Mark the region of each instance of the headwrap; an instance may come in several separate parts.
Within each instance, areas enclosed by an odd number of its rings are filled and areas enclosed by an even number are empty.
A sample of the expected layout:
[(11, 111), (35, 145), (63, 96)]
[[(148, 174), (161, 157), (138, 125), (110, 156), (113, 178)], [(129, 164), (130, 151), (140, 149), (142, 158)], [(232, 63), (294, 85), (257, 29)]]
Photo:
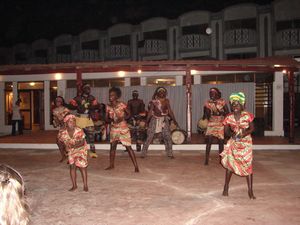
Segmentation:
[(73, 114), (69, 114), (65, 116), (64, 119), (64, 123), (66, 123), (71, 119), (76, 119), (76, 118)]
[(156, 92), (157, 93), (161, 92), (162, 91), (166, 93), (167, 93), (167, 90), (163, 87), (159, 87)]
[(238, 92), (236, 93), (232, 93), (229, 98), (230, 99), (230, 103), (234, 103), (232, 102), (237, 101), (242, 105), (246, 104), (245, 103), (246, 98), (244, 93), (242, 92)]
[(138, 95), (138, 91), (136, 90), (135, 90), (131, 93), (135, 94), (133, 93), (137, 93)]

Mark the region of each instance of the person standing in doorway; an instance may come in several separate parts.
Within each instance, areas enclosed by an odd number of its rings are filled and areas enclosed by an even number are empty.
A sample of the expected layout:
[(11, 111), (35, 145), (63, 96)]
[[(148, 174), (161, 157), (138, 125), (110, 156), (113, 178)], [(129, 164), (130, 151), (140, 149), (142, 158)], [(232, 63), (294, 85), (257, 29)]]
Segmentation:
[(20, 110), (20, 106), (21, 100), (19, 97), (18, 99), (15, 103), (15, 104), (12, 108), (12, 133), (11, 133), (14, 137), (16, 134), (16, 123), (18, 127), (18, 132), (21, 136), (23, 133), (23, 125), (22, 116)]

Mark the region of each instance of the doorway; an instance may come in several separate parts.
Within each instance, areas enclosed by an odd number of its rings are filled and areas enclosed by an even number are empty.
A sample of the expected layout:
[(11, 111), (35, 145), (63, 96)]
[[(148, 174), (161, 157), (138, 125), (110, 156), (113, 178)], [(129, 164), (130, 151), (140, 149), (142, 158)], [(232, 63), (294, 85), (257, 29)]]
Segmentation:
[(23, 119), (24, 126), (24, 130), (33, 130), (31, 131), (40, 130), (44, 130), (44, 92), (43, 87), (44, 89), (44, 83), (42, 82), (22, 82), (18, 83), (18, 94), (22, 102), (21, 101), (20, 109)]

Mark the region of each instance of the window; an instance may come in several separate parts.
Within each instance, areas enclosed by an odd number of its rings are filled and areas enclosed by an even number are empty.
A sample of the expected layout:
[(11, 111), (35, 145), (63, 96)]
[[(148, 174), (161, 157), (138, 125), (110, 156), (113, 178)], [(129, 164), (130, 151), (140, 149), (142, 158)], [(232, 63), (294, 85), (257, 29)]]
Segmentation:
[(227, 54), (226, 56), (228, 60), (238, 59), (242, 59), (255, 58), (257, 56), (255, 52), (251, 53), (243, 53)]
[(205, 34), (206, 36), (206, 30), (208, 26), (207, 22), (206, 24), (201, 24), (189, 26), (186, 26), (182, 27), (182, 35), (195, 34)]
[(98, 50), (99, 48), (99, 42), (98, 40), (94, 40), (92, 41), (82, 42), (81, 45), (82, 50)]
[(138, 77), (133, 77), (135, 78), (130, 78), (131, 87), (132, 86), (140, 86), (140, 78)]
[(293, 29), (295, 28), (299, 29), (300, 27), (300, 19), (296, 19), (294, 20), (278, 21), (276, 24), (276, 29), (277, 31), (289, 29)]
[(256, 18), (252, 18), (248, 19), (244, 19), (236, 20), (225, 21), (225, 30), (229, 30), (242, 29), (249, 29), (256, 30)]
[(67, 55), (71, 54), (71, 46), (69, 45), (63, 45), (65, 46), (60, 46), (56, 47), (56, 53), (58, 54)]
[(147, 85), (150, 86), (174, 86), (176, 85), (176, 81), (175, 77), (167, 76), (169, 77), (159, 77), (159, 78), (157, 77), (147, 78)]
[(110, 40), (110, 44), (113, 45), (130, 45), (130, 35), (124, 35), (126, 36), (112, 37)]
[(11, 125), (12, 114), (12, 110), (13, 102), (12, 104), (13, 97), (12, 86), (13, 88), (12, 82), (5, 82), (5, 125)]
[(36, 50), (34, 53), (35, 57), (37, 57), (46, 58), (47, 56), (47, 50), (45, 49), (38, 49), (40, 50)]
[(144, 39), (154, 39), (163, 40), (167, 40), (167, 30), (160, 30), (156, 31), (144, 32)]

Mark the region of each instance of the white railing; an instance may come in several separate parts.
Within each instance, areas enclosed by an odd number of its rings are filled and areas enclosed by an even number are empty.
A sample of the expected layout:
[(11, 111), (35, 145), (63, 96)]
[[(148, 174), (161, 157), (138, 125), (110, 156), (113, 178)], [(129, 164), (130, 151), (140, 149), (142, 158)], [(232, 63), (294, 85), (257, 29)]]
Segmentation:
[(249, 29), (233, 29), (235, 30), (231, 30), (225, 31), (224, 36), (224, 44), (226, 47), (235, 46), (252, 46), (257, 44), (257, 33), (255, 30)]
[(146, 55), (156, 55), (167, 54), (167, 42), (165, 40), (151, 39), (147, 39), (149, 40), (145, 40), (144, 45), (140, 50), (140, 53), (145, 56)]
[(295, 47), (299, 48), (300, 46), (300, 29), (288, 29), (286, 30), (278, 31), (275, 35), (275, 47), (276, 49), (291, 48), (295, 48)]
[(189, 35), (184, 35), (181, 37), (180, 44), (180, 50), (183, 51), (204, 50), (209, 50), (210, 48), (210, 40), (209, 36), (205, 35), (193, 34), (187, 34)]
[(130, 50), (130, 46), (128, 45), (110, 45), (109, 50), (108, 48), (106, 56), (111, 59), (127, 59), (131, 57)]

